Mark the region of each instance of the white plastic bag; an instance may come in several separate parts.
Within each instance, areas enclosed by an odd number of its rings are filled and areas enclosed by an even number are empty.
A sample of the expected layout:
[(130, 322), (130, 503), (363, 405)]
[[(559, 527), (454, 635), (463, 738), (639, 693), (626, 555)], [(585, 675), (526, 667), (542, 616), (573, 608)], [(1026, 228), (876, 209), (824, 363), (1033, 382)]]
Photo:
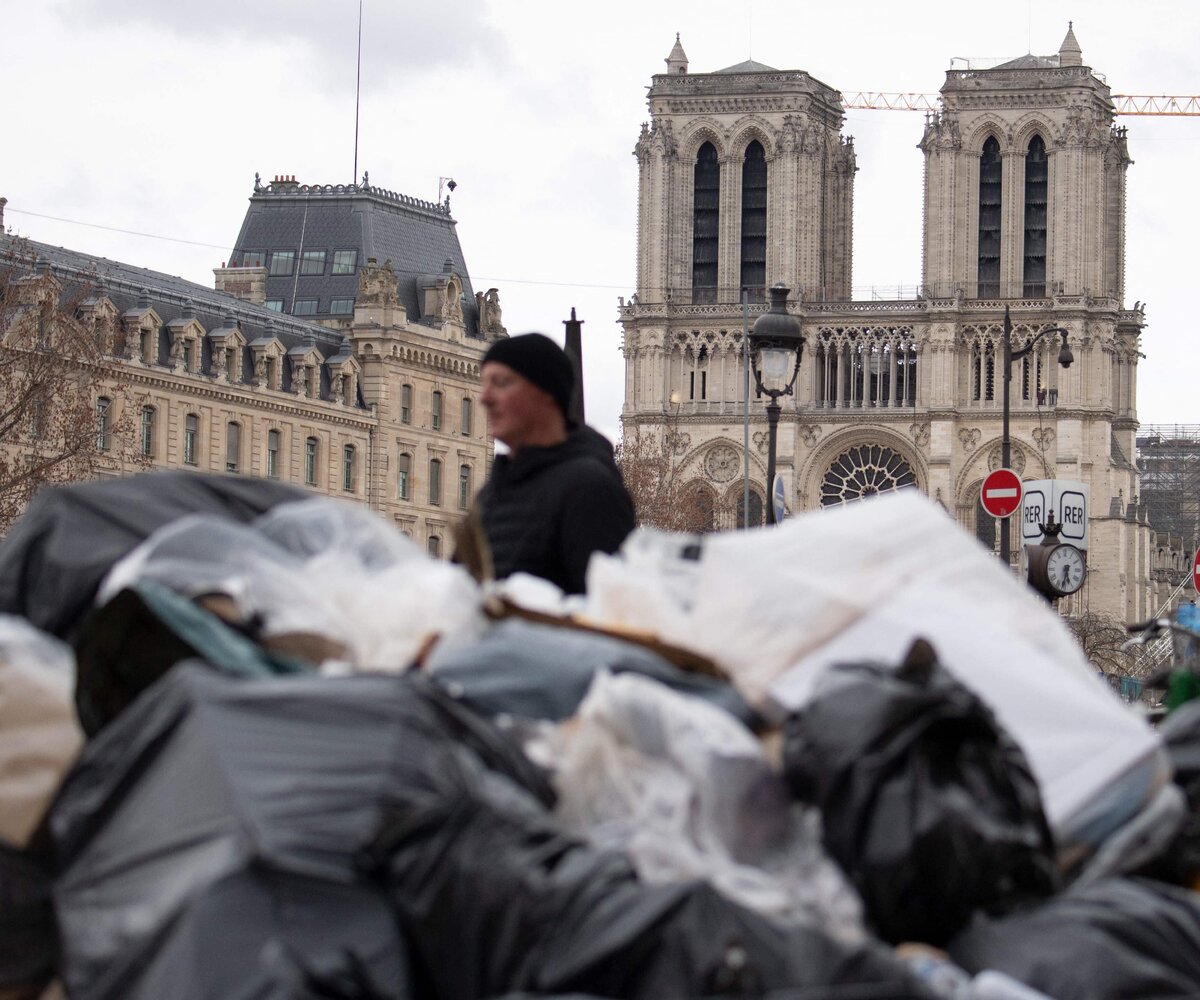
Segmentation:
[(557, 729), (557, 815), (567, 828), (602, 848), (627, 852), (642, 878), (654, 882), (706, 879), (729, 898), (775, 918), (818, 925), (848, 940), (860, 939), (863, 932), (858, 898), (820, 846), (815, 816), (791, 803), (782, 781), (771, 768), (754, 736), (726, 712), (640, 676), (598, 674), (576, 718)]
[(328, 672), (405, 669), (432, 640), (445, 633), (467, 638), (479, 635), (485, 624), (480, 590), (463, 568), (435, 560), (376, 515), (330, 499), (314, 499), (279, 505), (247, 526), (205, 514), (185, 517), (157, 531), (111, 570), (97, 596), (101, 604), (134, 581), (150, 578), (190, 597), (219, 592), (234, 599), (242, 618), (259, 620), (264, 638), (316, 633), (348, 651), (346, 660), (327, 662)]
[(17, 847), (24, 848), (82, 745), (83, 737), (74, 708), (75, 660), (70, 647), (16, 617), (0, 616), (0, 838)]

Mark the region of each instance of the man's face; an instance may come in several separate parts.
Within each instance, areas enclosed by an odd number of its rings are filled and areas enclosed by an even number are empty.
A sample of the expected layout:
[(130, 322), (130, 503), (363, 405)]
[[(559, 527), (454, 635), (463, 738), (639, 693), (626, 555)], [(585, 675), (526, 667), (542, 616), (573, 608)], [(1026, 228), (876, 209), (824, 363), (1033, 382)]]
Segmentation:
[(563, 432), (562, 414), (552, 396), (503, 363), (489, 360), (482, 368), (480, 401), (485, 410), (490, 434), (514, 451), (526, 446), (554, 444), (561, 439)]

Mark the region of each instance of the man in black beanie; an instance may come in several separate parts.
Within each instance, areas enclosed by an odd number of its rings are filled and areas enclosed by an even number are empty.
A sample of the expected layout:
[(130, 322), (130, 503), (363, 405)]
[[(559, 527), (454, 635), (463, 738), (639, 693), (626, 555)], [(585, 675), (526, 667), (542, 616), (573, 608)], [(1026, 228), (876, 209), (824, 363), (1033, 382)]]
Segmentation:
[(572, 427), (567, 416), (575, 381), (573, 366), (564, 351), (548, 337), (534, 333), (497, 340), (485, 355), (481, 370), (481, 399), (493, 437), (508, 447), (508, 454), (497, 454), (490, 478), (478, 495), (477, 506), (496, 579), (523, 571), (551, 581), (568, 594), (584, 592), (587, 563), (593, 551), (615, 552), (634, 526), (634, 511), (607, 439), (589, 427)]

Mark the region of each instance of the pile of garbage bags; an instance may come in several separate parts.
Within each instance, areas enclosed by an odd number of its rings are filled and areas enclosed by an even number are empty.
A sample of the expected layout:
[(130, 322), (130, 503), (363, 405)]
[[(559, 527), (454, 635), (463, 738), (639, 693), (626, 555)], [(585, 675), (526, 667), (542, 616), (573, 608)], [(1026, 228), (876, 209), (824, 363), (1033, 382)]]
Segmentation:
[(568, 598), (529, 578), (478, 584), (460, 567), (434, 560), (386, 523), (359, 508), (265, 482), (179, 473), (156, 473), (45, 492), (0, 545), (0, 998), (339, 1000), (501, 997), (943, 998), (947, 1000), (1093, 1000), (1200, 996), (1200, 714), (1186, 705), (1154, 731), (1095, 678), (1060, 621), (934, 505), (910, 492), (801, 516), (777, 528), (697, 539), (637, 531), (616, 556), (593, 556), (587, 596)]

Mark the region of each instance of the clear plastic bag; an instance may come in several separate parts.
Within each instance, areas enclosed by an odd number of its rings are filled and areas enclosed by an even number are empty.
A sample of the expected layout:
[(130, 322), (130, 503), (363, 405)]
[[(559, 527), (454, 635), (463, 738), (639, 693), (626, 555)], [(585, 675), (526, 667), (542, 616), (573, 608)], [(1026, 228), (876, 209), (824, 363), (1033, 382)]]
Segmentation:
[(821, 847), (814, 815), (793, 804), (755, 737), (724, 711), (640, 676), (600, 673), (595, 680), (575, 719), (561, 726), (555, 736), (557, 816), (564, 825), (598, 847), (628, 853), (642, 879), (658, 883), (706, 879), (726, 897), (766, 915), (791, 922), (819, 926), (846, 941), (862, 938), (859, 899)]
[(84, 739), (74, 709), (75, 661), (71, 648), (19, 618), (0, 615), (0, 838), (15, 846), (25, 847), (63, 778), (78, 753)]

